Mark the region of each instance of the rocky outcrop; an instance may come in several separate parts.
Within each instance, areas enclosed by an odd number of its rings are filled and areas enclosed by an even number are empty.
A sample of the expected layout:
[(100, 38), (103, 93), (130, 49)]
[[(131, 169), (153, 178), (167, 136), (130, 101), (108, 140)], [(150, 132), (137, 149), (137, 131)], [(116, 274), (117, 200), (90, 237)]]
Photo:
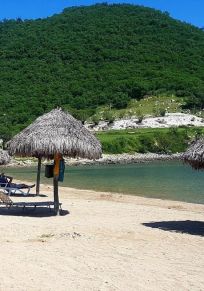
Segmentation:
[(204, 119), (190, 114), (178, 113), (167, 113), (165, 116), (161, 117), (145, 117), (140, 123), (138, 119), (139, 118), (133, 117), (118, 119), (117, 118), (114, 122), (110, 123), (106, 121), (100, 121), (98, 125), (94, 125), (90, 123), (86, 123), (85, 125), (88, 129), (92, 131), (117, 130), (131, 129), (144, 128), (167, 128), (172, 127), (187, 126), (204, 127)]

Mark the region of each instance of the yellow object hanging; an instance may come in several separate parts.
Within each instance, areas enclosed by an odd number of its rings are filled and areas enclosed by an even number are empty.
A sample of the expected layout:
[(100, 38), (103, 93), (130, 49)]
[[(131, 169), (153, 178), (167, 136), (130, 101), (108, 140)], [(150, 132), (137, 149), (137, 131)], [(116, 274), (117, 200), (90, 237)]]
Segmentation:
[(59, 176), (60, 162), (61, 158), (62, 160), (62, 155), (58, 153), (54, 155), (54, 176)]

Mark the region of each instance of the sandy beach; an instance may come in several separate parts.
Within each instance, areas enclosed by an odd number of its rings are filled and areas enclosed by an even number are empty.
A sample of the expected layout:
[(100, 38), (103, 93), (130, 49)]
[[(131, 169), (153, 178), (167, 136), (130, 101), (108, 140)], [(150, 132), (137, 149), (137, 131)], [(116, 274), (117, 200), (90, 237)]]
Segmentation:
[[(49, 216), (49, 211), (46, 211), (47, 215), (38, 215), (38, 209), (30, 215), (26, 212), (22, 215), (6, 215), (6, 211), (0, 210), (1, 220), (0, 232), (1, 248), (0, 256), (1, 264), (1, 271), (0, 290), (92, 290), (96, 291), (111, 290), (122, 290), (204, 290), (204, 205), (192, 204), (131, 196), (74, 189), (60, 187), (60, 198), (63, 210), (68, 210), (69, 214), (57, 217)], [(52, 199), (52, 187), (43, 185), (41, 191), (46, 197), (11, 197), (13, 201), (44, 201)]]

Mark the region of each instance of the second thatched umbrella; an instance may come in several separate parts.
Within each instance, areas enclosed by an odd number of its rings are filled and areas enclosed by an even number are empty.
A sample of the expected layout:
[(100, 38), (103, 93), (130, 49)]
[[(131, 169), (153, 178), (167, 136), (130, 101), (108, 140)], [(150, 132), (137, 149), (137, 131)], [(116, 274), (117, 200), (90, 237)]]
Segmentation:
[(185, 162), (190, 164), (194, 169), (199, 170), (203, 170), (204, 168), (204, 138), (202, 138), (192, 143), (192, 145), (187, 149), (188, 150), (184, 153), (183, 158)]
[(91, 159), (96, 159), (101, 157), (102, 152), (101, 145), (94, 135), (93, 135), (83, 126), (81, 122), (77, 120), (68, 113), (65, 112), (61, 109), (55, 109), (50, 112), (36, 119), (33, 123), (11, 139), (7, 144), (10, 155), (23, 156), (30, 156), (39, 158), (38, 171), (38, 179), (37, 184), (39, 184), (39, 176), (41, 161), (42, 158), (55, 159), (54, 178), (54, 192), (55, 208), (56, 212), (59, 212), (58, 186), (59, 166), (59, 162), (63, 155), (71, 157), (79, 157)]
[(11, 158), (8, 153), (7, 151), (0, 149), (0, 165), (5, 165), (9, 163), (11, 159)]

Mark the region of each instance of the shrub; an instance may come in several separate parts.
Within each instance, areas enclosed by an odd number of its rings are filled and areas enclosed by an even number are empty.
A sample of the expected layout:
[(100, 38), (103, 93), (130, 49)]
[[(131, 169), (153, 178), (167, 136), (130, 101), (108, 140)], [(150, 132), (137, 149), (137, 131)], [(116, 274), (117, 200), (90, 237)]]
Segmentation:
[(123, 118), (125, 114), (125, 110), (120, 110), (118, 114), (118, 118), (122, 119)]
[(167, 111), (163, 108), (160, 108), (159, 111), (159, 115), (163, 117), (165, 116), (166, 112)]
[(108, 121), (109, 124), (113, 123), (115, 119), (115, 118), (112, 112), (110, 111), (105, 111), (103, 115), (104, 119), (104, 120)]
[(168, 132), (164, 133), (161, 132), (155, 133), (155, 137), (157, 148), (157, 152), (166, 153), (172, 153), (181, 152), (185, 151), (188, 143), (189, 138), (188, 137), (185, 131), (181, 132), (179, 132), (177, 128), (170, 128)]
[(94, 115), (93, 117), (92, 115), (92, 120), (94, 124), (94, 125), (98, 125), (100, 120), (100, 117), (98, 115)]
[(165, 108), (159, 108), (155, 107), (153, 110), (154, 116), (157, 117), (159, 116), (164, 117), (166, 113), (166, 112)]
[(129, 137), (121, 136), (118, 137), (110, 140), (101, 141), (103, 150), (106, 153), (113, 154), (117, 154), (134, 152), (139, 151), (140, 147), (140, 145), (137, 139), (133, 137), (134, 138)]
[(112, 103), (113, 107), (118, 109), (122, 109), (127, 107), (129, 100), (130, 102), (130, 97), (125, 93), (120, 92), (118, 93), (116, 94), (118, 95), (115, 94), (112, 99)]
[(139, 151), (140, 153), (155, 152), (156, 148), (155, 149), (155, 144), (154, 137), (150, 136), (143, 135), (139, 137), (140, 147), (139, 146)]
[(137, 123), (140, 124), (141, 124), (144, 118), (144, 116), (139, 109), (136, 113), (138, 119)]
[(90, 109), (82, 109), (78, 110), (70, 108), (69, 112), (70, 110), (70, 112), (76, 119), (81, 120), (82, 123), (84, 124), (84, 123), (91, 115), (95, 113), (94, 110)]

